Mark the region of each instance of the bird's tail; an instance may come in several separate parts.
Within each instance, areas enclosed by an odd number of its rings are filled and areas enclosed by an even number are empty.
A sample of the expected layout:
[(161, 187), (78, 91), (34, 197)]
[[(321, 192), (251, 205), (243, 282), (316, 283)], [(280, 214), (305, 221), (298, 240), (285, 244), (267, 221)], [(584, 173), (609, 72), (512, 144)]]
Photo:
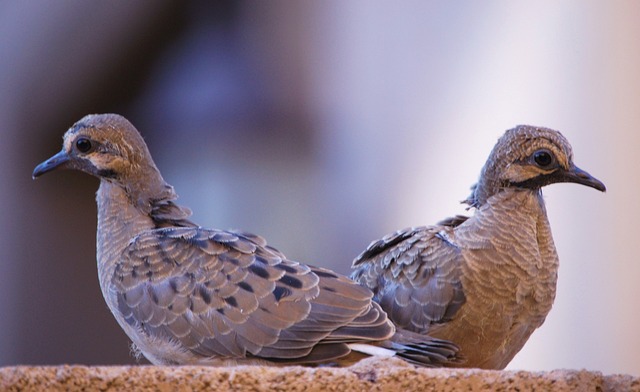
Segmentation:
[(374, 345), (370, 343), (366, 344), (349, 344), (349, 348), (354, 351), (373, 356), (391, 357), (395, 356), (413, 364), (426, 367), (454, 367), (463, 363), (465, 358), (459, 353), (459, 348), (455, 343), (448, 341), (399, 329), (389, 340), (379, 342)]

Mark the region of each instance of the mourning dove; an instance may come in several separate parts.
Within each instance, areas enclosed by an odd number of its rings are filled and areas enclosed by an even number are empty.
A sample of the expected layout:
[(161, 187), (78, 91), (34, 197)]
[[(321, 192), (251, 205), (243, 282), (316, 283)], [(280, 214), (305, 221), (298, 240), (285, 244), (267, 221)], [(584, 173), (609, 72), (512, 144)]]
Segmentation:
[(434, 226), (416, 227), (395, 232), (373, 243), (354, 260), (351, 278), (373, 291), (374, 297), (398, 328), (454, 341), (467, 361), (460, 366), (502, 370), (521, 349), (533, 331), (542, 325), (554, 302), (559, 263), (540, 187), (559, 182), (574, 182), (605, 192), (604, 184), (573, 164), (571, 146), (559, 132), (544, 128), (523, 125), (507, 131), (494, 147), (469, 198), (465, 202), (476, 211), (471, 217), (456, 216)]
[(220, 365), (237, 364), (347, 363), (361, 355), (396, 355), (408, 361), (428, 366), (459, 360), (456, 346), (452, 343), (405, 332), (394, 334), (395, 328), (377, 303), (373, 302), (371, 291), (332, 271), (291, 261), (259, 236), (245, 233), (202, 228), (188, 220), (191, 211), (176, 204), (177, 196), (172, 187), (165, 182), (155, 165), (144, 141), (132, 124), (123, 117), (115, 114), (85, 116), (65, 133), (61, 151), (35, 168), (33, 178), (57, 168), (76, 169), (98, 177), (101, 181), (98, 193), (97, 261), (100, 286), (108, 307), (140, 353), (153, 363), (161, 365), (180, 364)]

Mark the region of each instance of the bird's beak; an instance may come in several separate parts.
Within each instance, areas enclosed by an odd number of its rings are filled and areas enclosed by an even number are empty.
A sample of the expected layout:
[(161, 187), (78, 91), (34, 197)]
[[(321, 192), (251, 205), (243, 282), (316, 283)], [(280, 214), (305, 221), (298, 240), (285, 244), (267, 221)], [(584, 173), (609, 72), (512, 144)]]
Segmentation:
[(562, 175), (564, 182), (571, 182), (591, 187), (600, 191), (605, 192), (606, 188), (604, 184), (600, 181), (591, 175), (587, 172), (581, 169), (574, 165), (572, 165), (570, 169), (562, 172)]
[(70, 159), (69, 155), (63, 150), (62, 150), (56, 154), (45, 161), (36, 166), (32, 174), (33, 180), (43, 174), (53, 170), (57, 168), (62, 168), (66, 167)]

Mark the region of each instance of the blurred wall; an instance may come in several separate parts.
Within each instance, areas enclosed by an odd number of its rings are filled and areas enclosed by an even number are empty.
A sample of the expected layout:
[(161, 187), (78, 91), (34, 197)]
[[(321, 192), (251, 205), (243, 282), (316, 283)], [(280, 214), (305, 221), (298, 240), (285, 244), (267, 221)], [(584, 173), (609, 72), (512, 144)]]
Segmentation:
[(350, 262), (369, 242), (402, 227), (432, 223), (465, 210), (458, 202), (466, 197), (494, 143), (504, 130), (522, 122), (560, 129), (573, 144), (576, 164), (606, 182), (607, 194), (574, 185), (553, 185), (544, 191), (561, 263), (557, 301), (547, 320), (509, 367), (534, 370), (572, 367), (640, 375), (640, 311), (638, 305), (640, 268), (633, 254), (638, 213), (632, 206), (640, 187), (639, 164), (640, 76), (640, 4), (632, 1), (602, 2), (595, 1), (528, 2), (403, 2), (401, 6), (385, 2), (158, 2), (0, 2), (0, 125), (5, 141), (0, 144), (1, 180), (0, 259), (0, 365), (77, 363), (92, 364), (134, 363), (128, 352), (127, 340), (105, 307), (98, 288), (95, 266), (95, 180), (79, 173), (63, 172), (30, 181), (33, 166), (59, 150), (63, 131), (84, 114), (114, 111), (127, 116), (143, 134), (166, 180), (176, 187), (182, 203), (194, 209), (194, 220), (205, 226), (243, 229), (261, 234), (292, 258), (348, 273)]

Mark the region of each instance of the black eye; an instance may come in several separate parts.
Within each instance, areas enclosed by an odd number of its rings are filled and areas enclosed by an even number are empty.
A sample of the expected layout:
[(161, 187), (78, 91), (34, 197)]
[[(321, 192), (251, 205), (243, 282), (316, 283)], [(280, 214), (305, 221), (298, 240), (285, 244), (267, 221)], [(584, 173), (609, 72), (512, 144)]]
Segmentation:
[(535, 162), (539, 167), (543, 168), (547, 167), (552, 164), (554, 160), (553, 157), (549, 151), (545, 150), (538, 150), (540, 151), (536, 151), (533, 155), (533, 158)]
[(76, 142), (76, 146), (79, 151), (83, 153), (85, 153), (89, 152), (92, 148), (92, 144), (90, 140), (86, 138), (79, 138)]

